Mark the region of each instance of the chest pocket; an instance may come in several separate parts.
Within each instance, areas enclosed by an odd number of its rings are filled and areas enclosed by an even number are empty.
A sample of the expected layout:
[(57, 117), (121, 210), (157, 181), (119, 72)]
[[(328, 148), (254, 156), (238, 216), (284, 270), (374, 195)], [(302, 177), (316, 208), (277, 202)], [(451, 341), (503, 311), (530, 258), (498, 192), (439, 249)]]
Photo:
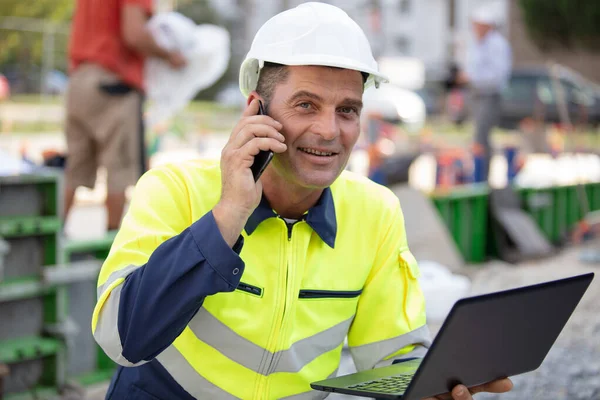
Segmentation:
[(299, 299), (351, 299), (358, 298), (362, 292), (362, 289), (358, 290), (345, 291), (337, 290), (321, 290), (301, 289), (299, 292)]
[(301, 315), (303, 315), (302, 322), (316, 326), (320, 326), (325, 329), (339, 323), (351, 320), (356, 313), (357, 308), (362, 289), (356, 290), (338, 290), (316, 289), (301, 289), (299, 292), (297, 302)]

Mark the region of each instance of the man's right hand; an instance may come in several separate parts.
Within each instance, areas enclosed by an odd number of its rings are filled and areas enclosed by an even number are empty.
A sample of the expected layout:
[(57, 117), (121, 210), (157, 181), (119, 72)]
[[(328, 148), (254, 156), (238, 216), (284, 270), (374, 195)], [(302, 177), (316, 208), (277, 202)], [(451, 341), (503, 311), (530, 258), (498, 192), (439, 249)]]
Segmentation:
[(258, 115), (259, 106), (258, 99), (254, 99), (242, 114), (242, 118), (234, 128), (230, 137), (221, 154), (221, 174), (222, 186), (220, 202), (213, 208), (213, 214), (223, 237), (230, 246), (234, 245), (247, 220), (259, 203), (262, 195), (262, 185), (260, 181), (255, 182), (250, 168), (254, 161), (254, 156), (258, 154), (260, 150), (271, 150), (277, 154), (286, 151), (287, 147), (284, 143), (284, 136), (279, 132), (283, 125), (266, 115)]
[(176, 69), (180, 69), (186, 66), (187, 65), (187, 61), (185, 57), (179, 52), (177, 51), (173, 51), (175, 52), (170, 52), (167, 61), (172, 68)]

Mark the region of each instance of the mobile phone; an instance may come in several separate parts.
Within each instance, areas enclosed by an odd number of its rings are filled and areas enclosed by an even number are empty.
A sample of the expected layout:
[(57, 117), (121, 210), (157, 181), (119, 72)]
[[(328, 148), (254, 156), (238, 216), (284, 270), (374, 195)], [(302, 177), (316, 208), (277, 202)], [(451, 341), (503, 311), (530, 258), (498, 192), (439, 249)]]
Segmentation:
[[(259, 179), (262, 174), (269, 163), (272, 159), (274, 155), (272, 151), (267, 151), (261, 150), (254, 158), (253, 166), (252, 164), (251, 168), (255, 182)], [(262, 102), (259, 99), (259, 115), (266, 115)]]

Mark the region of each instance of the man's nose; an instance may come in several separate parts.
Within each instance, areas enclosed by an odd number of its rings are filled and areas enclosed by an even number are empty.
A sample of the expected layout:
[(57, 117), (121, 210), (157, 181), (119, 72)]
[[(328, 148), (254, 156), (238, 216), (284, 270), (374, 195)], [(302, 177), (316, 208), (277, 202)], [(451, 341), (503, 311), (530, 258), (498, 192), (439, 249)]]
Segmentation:
[(340, 133), (340, 129), (336, 113), (335, 111), (329, 111), (323, 112), (319, 115), (318, 119), (313, 127), (314, 133), (318, 134), (325, 140), (330, 141), (338, 137)]

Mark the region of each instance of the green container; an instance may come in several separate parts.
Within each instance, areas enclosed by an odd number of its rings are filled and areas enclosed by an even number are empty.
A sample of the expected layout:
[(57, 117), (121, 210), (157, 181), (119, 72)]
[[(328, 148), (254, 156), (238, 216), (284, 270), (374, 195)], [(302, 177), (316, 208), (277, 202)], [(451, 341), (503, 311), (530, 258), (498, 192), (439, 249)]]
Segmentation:
[(581, 220), (584, 215), (584, 209), (580, 195), (580, 191), (585, 191), (585, 187), (579, 187), (574, 185), (566, 187), (567, 193), (567, 224), (570, 233), (576, 227), (577, 223)]
[(534, 188), (519, 188), (517, 190), (522, 199), (522, 208), (529, 213), (542, 232), (549, 240), (553, 240), (555, 225), (555, 194), (552, 188), (532, 189)]
[(595, 211), (600, 210), (600, 181), (595, 183), (589, 183), (585, 185), (586, 189), (586, 193), (588, 198), (588, 202), (590, 207), (590, 211)]
[[(484, 261), (488, 255), (494, 257), (494, 246), (488, 246), (487, 236), (488, 222), (488, 208), (489, 188), (485, 184), (453, 187), (450, 191), (436, 191), (430, 196), (445, 224), (466, 261), (470, 263), (479, 263)], [(585, 210), (582, 205), (581, 192), (582, 188), (575, 185), (541, 188), (515, 188), (522, 201), (522, 209), (530, 215), (547, 239), (556, 244), (564, 243), (578, 223), (583, 218)], [(583, 186), (589, 206), (589, 211), (600, 211), (600, 182), (587, 184)]]
[(485, 185), (458, 186), (447, 192), (434, 192), (431, 197), (442, 218), (464, 258), (468, 263), (480, 263), (486, 260), (487, 243), (488, 209), (489, 188)]
[(523, 203), (523, 208), (530, 214), (542, 231), (548, 240), (556, 244), (560, 244), (567, 240), (579, 221), (581, 221), (585, 211), (582, 203), (581, 190), (585, 190), (591, 210), (597, 196), (600, 203), (600, 191), (592, 186), (579, 187), (576, 185), (569, 185), (567, 186), (557, 186), (545, 188), (520, 188), (516, 190), (520, 193)]
[(564, 186), (560, 187), (553, 187), (554, 205), (554, 223), (551, 235), (551, 240), (557, 244), (566, 238), (568, 234), (569, 228), (567, 220), (568, 210), (568, 187)]

